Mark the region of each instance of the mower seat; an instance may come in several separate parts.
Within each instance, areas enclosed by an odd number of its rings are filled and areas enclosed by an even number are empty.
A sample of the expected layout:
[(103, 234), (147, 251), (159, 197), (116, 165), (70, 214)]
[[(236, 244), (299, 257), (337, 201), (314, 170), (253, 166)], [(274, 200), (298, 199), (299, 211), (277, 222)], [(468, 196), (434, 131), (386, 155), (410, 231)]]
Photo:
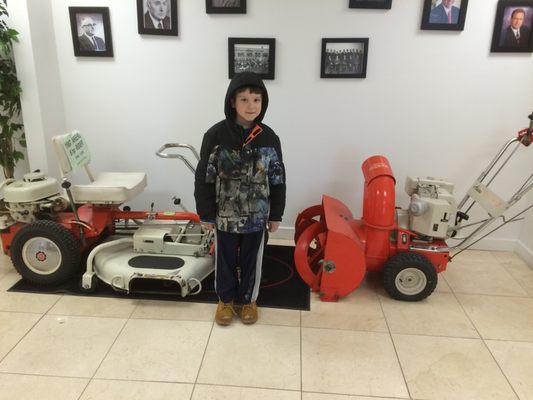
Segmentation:
[(61, 135), (54, 136), (52, 140), (58, 159), (62, 177), (66, 177), (70, 173), (75, 173), (79, 168), (83, 166), (91, 182), (88, 184), (73, 184), (70, 189), (75, 203), (112, 204), (120, 204), (132, 199), (140, 193), (144, 188), (147, 182), (145, 173), (129, 172), (104, 172), (99, 174), (94, 178), (89, 168), (90, 156), (88, 147), (84, 139), (78, 131), (73, 132)]

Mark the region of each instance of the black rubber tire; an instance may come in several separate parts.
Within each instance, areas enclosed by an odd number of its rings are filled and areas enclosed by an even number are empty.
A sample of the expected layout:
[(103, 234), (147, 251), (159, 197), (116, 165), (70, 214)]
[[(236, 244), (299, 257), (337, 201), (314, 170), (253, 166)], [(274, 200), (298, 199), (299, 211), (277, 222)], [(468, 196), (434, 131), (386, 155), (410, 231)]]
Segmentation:
[[(404, 301), (419, 301), (428, 297), (434, 290), (438, 281), (437, 271), (429, 259), (421, 254), (413, 252), (400, 252), (389, 258), (384, 266), (383, 271), (383, 284), (386, 291), (392, 298)], [(402, 288), (400, 284), (403, 282), (398, 276), (400, 274), (405, 275), (406, 281), (406, 286)], [(411, 278), (416, 278), (413, 280), (415, 288), (406, 287), (412, 283), (406, 280)], [(423, 278), (418, 283), (417, 278)], [(409, 269), (409, 271), (404, 270)]]
[[(81, 256), (79, 242), (72, 233), (61, 225), (55, 222), (46, 220), (40, 220), (29, 224), (20, 229), (14, 236), (10, 249), (12, 262), (15, 268), (24, 279), (30, 282), (40, 285), (54, 285), (63, 283), (79, 273)], [(44, 270), (39, 270), (26, 263), (24, 252), (27, 251), (26, 258), (34, 261), (31, 252), (38, 250), (35, 254), (35, 264), (44, 263), (49, 259), (51, 271)], [(41, 238), (40, 243), (36, 242), (33, 249), (30, 247), (25, 250), (25, 245), (31, 246), (31, 242), (36, 240), (37, 238)], [(53, 262), (53, 256), (59, 257), (55, 266)], [(48, 249), (39, 245), (48, 243)], [(43, 260), (37, 258), (42, 256)]]

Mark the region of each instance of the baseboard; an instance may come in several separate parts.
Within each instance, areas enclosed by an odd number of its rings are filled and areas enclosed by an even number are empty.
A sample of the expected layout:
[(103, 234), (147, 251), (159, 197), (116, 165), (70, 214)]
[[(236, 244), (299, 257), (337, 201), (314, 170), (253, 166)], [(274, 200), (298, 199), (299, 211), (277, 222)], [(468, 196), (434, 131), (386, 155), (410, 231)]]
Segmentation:
[(523, 242), (519, 241), (518, 240), (516, 246), (514, 250), (532, 269), (533, 267), (533, 249), (526, 246)]
[(269, 233), (269, 237), (273, 239), (286, 240), (293, 240), (294, 238), (294, 228), (288, 227), (280, 227), (277, 231), (273, 233)]

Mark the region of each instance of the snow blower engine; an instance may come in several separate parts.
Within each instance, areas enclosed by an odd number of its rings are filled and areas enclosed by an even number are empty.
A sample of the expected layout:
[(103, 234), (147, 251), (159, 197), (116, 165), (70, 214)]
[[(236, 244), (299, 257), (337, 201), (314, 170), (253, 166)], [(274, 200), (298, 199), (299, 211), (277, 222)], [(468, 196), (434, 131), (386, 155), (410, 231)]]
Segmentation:
[[(382, 156), (369, 157), (361, 166), (365, 180), (362, 219), (355, 219), (346, 205), (331, 196), (323, 195), (322, 204), (307, 208), (298, 215), (295, 225), (295, 264), (303, 280), (325, 301), (336, 301), (359, 287), (367, 271), (382, 271), (384, 288), (392, 298), (407, 301), (418, 301), (430, 296), (437, 284), (437, 274), (445, 270), (448, 262), (455, 256), (506, 224), (520, 220), (524, 213), (533, 207), (532, 203), (511, 217), (503, 215), (533, 187), (533, 173), (529, 173), (525, 181), (506, 202), (488, 187), (519, 148), (528, 147), (533, 139), (533, 112), (529, 127), (520, 131), (517, 136), (506, 143), (470, 188), (458, 205), (453, 196), (454, 184), (440, 179), (406, 177), (405, 191), (411, 197), (407, 210), (395, 206), (395, 179), (388, 160)], [(466, 224), (462, 222), (470, 219), (469, 211), (477, 204), (484, 212), (482, 220)], [(445, 241), (451, 238), (458, 240), (458, 244), (450, 248)], [(458, 235), (465, 227), (467, 233), (463, 236)]]

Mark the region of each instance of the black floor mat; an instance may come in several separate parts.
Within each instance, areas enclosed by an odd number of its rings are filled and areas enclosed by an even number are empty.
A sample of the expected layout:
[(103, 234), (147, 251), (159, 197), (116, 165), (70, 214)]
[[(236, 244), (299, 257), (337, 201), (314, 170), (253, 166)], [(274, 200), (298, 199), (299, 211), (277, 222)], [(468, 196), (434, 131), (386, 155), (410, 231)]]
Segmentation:
[[(269, 245), (265, 249), (262, 272), (261, 287), (257, 302), (259, 306), (266, 307), (303, 310), (309, 310), (310, 304), (310, 289), (301, 279), (295, 268), (293, 259), (294, 247)], [(203, 290), (197, 295), (192, 295), (182, 298), (177, 292), (177, 284), (165, 281), (156, 282), (148, 281), (134, 287), (129, 294), (117, 292), (103, 282), (99, 282), (97, 289), (94, 293), (86, 294), (79, 289), (80, 276), (61, 285), (44, 287), (27, 282), (22, 279), (7, 291), (53, 294), (62, 294), (141, 299), (182, 301), (193, 302), (216, 303), (218, 299), (214, 290), (214, 273), (202, 281)]]

